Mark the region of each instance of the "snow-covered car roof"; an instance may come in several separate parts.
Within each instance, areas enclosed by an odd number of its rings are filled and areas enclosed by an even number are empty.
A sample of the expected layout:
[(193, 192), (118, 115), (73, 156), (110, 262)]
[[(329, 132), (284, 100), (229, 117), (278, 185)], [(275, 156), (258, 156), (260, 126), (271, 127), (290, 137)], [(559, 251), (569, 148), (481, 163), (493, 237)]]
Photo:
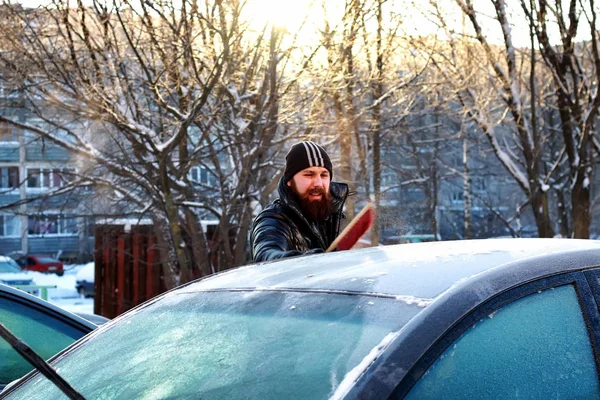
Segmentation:
[[(541, 256), (568, 254), (591, 249), (600, 251), (600, 241), (565, 239), (489, 239), (481, 240), (434, 242), (395, 245), (317, 255), (251, 265), (217, 274), (188, 285), (184, 290), (194, 291), (228, 289), (294, 289), (361, 292), (397, 296), (428, 302), (453, 286), (464, 282), (477, 275), (503, 265), (508, 266), (517, 262)], [(549, 274), (553, 268), (564, 267), (554, 264), (542, 265), (535, 271), (529, 271), (533, 275)], [(600, 262), (600, 252), (596, 261)]]
[(76, 276), (76, 280), (77, 282), (81, 281), (94, 282), (95, 266), (94, 262), (90, 262), (81, 267), (81, 269), (77, 272)]

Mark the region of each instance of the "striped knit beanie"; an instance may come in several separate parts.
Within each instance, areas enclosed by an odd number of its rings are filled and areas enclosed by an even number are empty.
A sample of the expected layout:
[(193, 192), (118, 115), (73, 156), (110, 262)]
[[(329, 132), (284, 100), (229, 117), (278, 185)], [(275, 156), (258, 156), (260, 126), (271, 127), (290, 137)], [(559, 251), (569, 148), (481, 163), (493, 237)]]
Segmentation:
[(322, 147), (315, 143), (310, 141), (305, 141), (294, 144), (286, 156), (286, 164), (284, 174), (285, 183), (291, 180), (295, 174), (309, 167), (324, 167), (329, 171), (331, 179), (333, 177), (332, 164), (328, 155)]

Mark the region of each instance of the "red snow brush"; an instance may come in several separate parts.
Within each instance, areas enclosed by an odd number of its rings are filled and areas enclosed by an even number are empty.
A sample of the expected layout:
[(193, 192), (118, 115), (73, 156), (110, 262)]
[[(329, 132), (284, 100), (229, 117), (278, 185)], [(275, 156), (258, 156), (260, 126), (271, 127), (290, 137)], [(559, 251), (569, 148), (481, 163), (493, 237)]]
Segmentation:
[(339, 250), (350, 250), (370, 228), (373, 224), (375, 216), (374, 209), (372, 203), (368, 203), (355, 217), (337, 237), (328, 248), (325, 252), (330, 252), (337, 248)]

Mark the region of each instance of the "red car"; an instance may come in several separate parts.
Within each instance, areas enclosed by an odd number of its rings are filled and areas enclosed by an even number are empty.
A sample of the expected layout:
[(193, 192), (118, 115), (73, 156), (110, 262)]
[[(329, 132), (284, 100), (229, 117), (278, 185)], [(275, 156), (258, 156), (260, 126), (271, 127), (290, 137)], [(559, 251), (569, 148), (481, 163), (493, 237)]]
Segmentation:
[(59, 276), (62, 276), (64, 273), (64, 268), (63, 263), (59, 261), (48, 256), (40, 255), (25, 255), (16, 259), (16, 261), (20, 266), (22, 270), (28, 270), (46, 273), (55, 273)]

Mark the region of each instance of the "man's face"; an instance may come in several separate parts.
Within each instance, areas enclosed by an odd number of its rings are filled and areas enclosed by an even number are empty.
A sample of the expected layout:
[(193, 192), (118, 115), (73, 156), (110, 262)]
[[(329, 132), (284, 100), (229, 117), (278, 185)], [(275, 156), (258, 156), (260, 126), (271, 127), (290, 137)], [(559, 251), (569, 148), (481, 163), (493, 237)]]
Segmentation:
[(325, 219), (331, 214), (332, 206), (329, 195), (330, 177), (329, 171), (325, 168), (321, 167), (310, 167), (299, 172), (287, 183), (292, 189), (305, 216), (310, 219), (316, 221), (320, 221)]
[(329, 171), (323, 167), (309, 167), (299, 172), (293, 176), (292, 180), (286, 184), (296, 189), (297, 194), (300, 198), (304, 198), (309, 201), (319, 201), (329, 193), (330, 177)]

